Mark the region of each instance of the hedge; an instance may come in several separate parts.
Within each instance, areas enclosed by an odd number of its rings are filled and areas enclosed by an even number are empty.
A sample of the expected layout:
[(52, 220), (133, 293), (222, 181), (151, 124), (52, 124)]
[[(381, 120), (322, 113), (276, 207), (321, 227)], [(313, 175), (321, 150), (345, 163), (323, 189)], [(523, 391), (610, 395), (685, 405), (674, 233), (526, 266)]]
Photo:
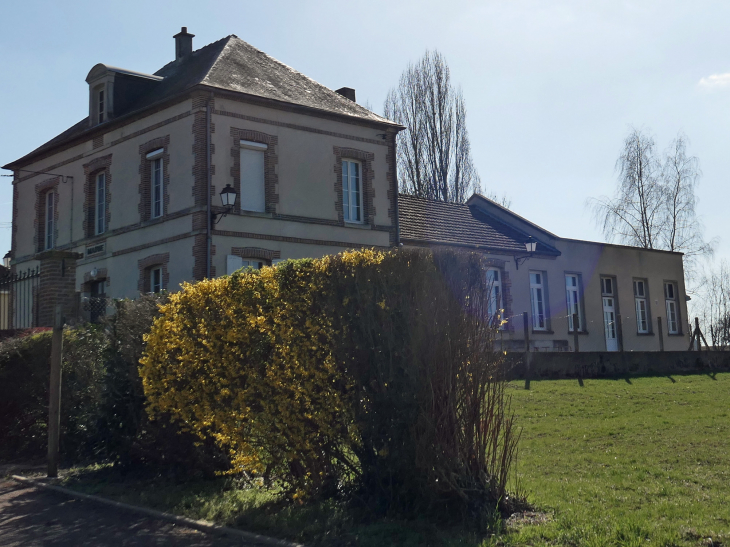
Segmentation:
[(508, 499), (506, 485), (518, 437), (504, 388), (503, 355), (493, 349), (497, 327), (489, 314), (485, 258), (475, 253), (400, 249), (391, 251), (362, 250), (316, 259), (289, 261), (271, 268), (241, 270), (232, 275), (185, 286), (164, 304), (150, 332), (140, 370), (150, 411), (155, 416), (171, 416), (182, 428), (227, 450), (233, 464), (229, 472), (244, 473), (281, 486), (293, 498), (350, 494), (381, 514), (457, 514), (477, 521)]

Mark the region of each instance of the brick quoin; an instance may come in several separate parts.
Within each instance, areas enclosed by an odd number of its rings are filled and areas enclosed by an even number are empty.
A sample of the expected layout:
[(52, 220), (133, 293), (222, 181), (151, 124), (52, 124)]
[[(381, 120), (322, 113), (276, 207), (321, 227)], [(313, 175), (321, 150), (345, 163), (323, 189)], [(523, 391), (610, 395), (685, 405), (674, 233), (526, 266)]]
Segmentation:
[(393, 131), (388, 131), (387, 136), (387, 144), (386, 163), (388, 167), (386, 175), (386, 180), (388, 184), (387, 196), (389, 201), (388, 216), (390, 222), (389, 239), (391, 247), (399, 244), (398, 237), (397, 203), (398, 195), (397, 167), (396, 162), (396, 139), (397, 133)]
[[(193, 246), (194, 265), (192, 274), (194, 280), (202, 280), (206, 278), (207, 239), (206, 234), (195, 235)], [(216, 267), (212, 264), (210, 274), (213, 279), (216, 275)], [(216, 253), (215, 245), (211, 245), (211, 259)]]
[(76, 291), (76, 260), (83, 255), (76, 253), (50, 250), (40, 253), (37, 257), (40, 262), (40, 276), (38, 294), (38, 326), (53, 326), (56, 305), (61, 304), (63, 313), (67, 320), (74, 320), (78, 314), (78, 295)]

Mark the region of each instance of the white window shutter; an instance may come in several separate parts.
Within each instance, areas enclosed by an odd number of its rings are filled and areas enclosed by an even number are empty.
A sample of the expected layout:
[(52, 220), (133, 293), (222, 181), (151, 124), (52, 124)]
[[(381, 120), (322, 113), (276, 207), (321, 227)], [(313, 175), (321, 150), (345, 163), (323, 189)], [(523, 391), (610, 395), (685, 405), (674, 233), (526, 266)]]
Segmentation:
[(261, 212), (265, 212), (264, 151), (241, 148), (240, 153), (240, 168), (241, 186), (240, 206), (241, 210)]
[(243, 260), (241, 257), (234, 255), (226, 255), (226, 274), (230, 275), (239, 269), (243, 267)]

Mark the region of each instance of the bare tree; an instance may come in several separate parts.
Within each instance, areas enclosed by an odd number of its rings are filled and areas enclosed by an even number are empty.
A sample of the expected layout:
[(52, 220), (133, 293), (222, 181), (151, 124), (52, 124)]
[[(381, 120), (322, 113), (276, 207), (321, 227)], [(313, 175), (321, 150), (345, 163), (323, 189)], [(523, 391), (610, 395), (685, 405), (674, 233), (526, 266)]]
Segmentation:
[(655, 144), (653, 138), (636, 129), (632, 130), (625, 140), (623, 149), (616, 163), (616, 169), (619, 174), (619, 187), (615, 198), (603, 197), (589, 201), (594, 210), (596, 220), (600, 223), (605, 236), (610, 241), (617, 239), (626, 244), (649, 249), (655, 249), (661, 240), (664, 200), (663, 192), (661, 187), (660, 166), (655, 156)]
[(710, 339), (710, 344), (716, 348), (730, 349), (730, 266), (726, 261), (722, 261), (717, 269), (713, 269), (702, 277), (702, 287), (701, 314), (705, 330)]
[[(698, 159), (687, 154), (687, 137), (681, 132), (666, 150), (661, 161), (656, 155), (654, 139), (644, 131), (633, 128), (624, 142), (622, 151), (616, 163), (616, 169), (619, 174), (619, 183), (616, 196), (612, 198), (605, 196), (587, 201), (593, 210), (597, 222), (601, 227), (608, 242), (618, 239), (622, 243), (648, 249), (659, 249), (685, 253), (685, 268), (689, 282), (695, 279), (696, 259), (701, 256), (712, 256), (716, 240), (704, 242), (702, 225), (696, 214), (695, 188), (701, 173)], [(688, 292), (694, 290), (690, 282)]]
[(427, 51), (422, 59), (415, 64), (410, 64), (401, 76), (398, 86), (390, 90), (384, 105), (384, 116), (407, 127), (398, 137), (397, 156), (400, 192), (447, 202), (465, 202), (473, 191), (480, 191), (480, 179), (472, 159), (466, 121), (466, 107), (462, 92), (451, 85), (449, 65), (438, 51)]

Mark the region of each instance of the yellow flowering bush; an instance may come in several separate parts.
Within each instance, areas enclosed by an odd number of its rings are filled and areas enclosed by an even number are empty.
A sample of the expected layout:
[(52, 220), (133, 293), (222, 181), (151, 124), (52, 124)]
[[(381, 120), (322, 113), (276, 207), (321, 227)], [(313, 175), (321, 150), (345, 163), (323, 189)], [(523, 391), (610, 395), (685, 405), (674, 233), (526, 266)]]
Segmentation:
[(239, 271), (233, 275), (184, 286), (183, 290), (171, 296), (147, 337), (147, 350), (140, 370), (151, 413), (169, 413), (201, 437), (210, 436), (232, 453), (233, 471), (282, 480), (297, 495), (316, 492), (338, 475), (334, 467), (342, 462), (335, 457), (346, 443), (353, 417), (344, 399), (348, 384), (332, 355), (333, 333), (330, 317), (323, 309), (327, 284), (327, 260), (300, 260), (258, 270)]

